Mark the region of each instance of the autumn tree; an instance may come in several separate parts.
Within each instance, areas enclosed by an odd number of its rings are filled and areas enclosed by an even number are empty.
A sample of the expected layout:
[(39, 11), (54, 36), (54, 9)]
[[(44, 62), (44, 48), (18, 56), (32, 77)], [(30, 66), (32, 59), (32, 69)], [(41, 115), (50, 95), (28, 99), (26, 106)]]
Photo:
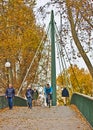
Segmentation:
[[(67, 12), (70, 24), (72, 36), (77, 47), (87, 66), (89, 70), (92, 77), (93, 79), (93, 68), (92, 64), (89, 59), (87, 55), (86, 56), (86, 52), (85, 50), (89, 51), (91, 48), (91, 43), (90, 41), (92, 40), (90, 40), (92, 37), (92, 32), (93, 26), (92, 21), (93, 19), (92, 12), (93, 14), (92, 9), (92, 3), (90, 1), (86, 0), (81, 0), (77, 1), (77, 0), (76, 1), (72, 0), (66, 0), (66, 2)], [(85, 49), (86, 48), (88, 49)]]
[[(0, 18), (0, 51), (0, 71), (1, 75), (0, 80), (0, 87), (3, 88), (7, 85), (6, 84), (5, 82), (6, 76), (5, 63), (8, 59), (11, 63), (11, 67), (13, 79), (13, 83), (16, 88), (18, 89), (25, 75), (33, 57), (35, 54), (37, 48), (41, 40), (43, 32), (43, 30), (40, 26), (36, 24), (36, 21), (35, 16), (33, 12), (34, 3), (35, 1), (14, 0), (9, 0), (7, 1), (1, 0), (0, 3), (0, 13), (1, 11)], [(33, 80), (35, 73), (34, 69), (36, 69), (40, 55), (37, 58), (38, 60), (36, 60), (33, 66), (33, 71), (29, 71), (34, 73), (29, 75), (33, 77), (28, 78), (30, 83), (31, 78)]]
[[(70, 89), (68, 85), (68, 87), (70, 91), (74, 90), (73, 91), (73, 92), (77, 92), (82, 93), (88, 95), (92, 95), (92, 89), (93, 91), (92, 84), (92, 78), (89, 72), (83, 69), (84, 68), (81, 69), (76, 66), (78, 65), (73, 65), (75, 66), (71, 66), (67, 69), (69, 70), (65, 70), (68, 72), (70, 82), (68, 83), (72, 82), (71, 83)], [(61, 74), (60, 74), (57, 79), (57, 84), (61, 86), (62, 88), (63, 84), (64, 76)], [(72, 92), (69, 93), (71, 94)]]
[[(64, 52), (64, 47), (66, 48), (69, 56), (69, 59), (73, 60), (73, 57), (75, 61), (78, 57), (80, 58), (82, 57), (87, 66), (92, 77), (93, 79), (93, 65), (90, 59), (91, 58), (93, 58), (92, 54), (93, 52), (93, 46), (92, 44), (93, 40), (93, 36), (92, 32), (93, 28), (93, 12), (92, 10), (93, 6), (92, 1), (88, 0), (52, 0), (52, 1), (47, 3), (42, 7), (40, 7), (41, 14), (43, 14), (43, 19), (48, 13), (49, 6), (50, 7), (54, 8), (55, 12), (56, 13), (58, 17), (60, 14), (60, 30), (59, 28), (61, 43), (62, 48), (63, 46), (63, 50)], [(77, 46), (77, 50), (76, 48)]]

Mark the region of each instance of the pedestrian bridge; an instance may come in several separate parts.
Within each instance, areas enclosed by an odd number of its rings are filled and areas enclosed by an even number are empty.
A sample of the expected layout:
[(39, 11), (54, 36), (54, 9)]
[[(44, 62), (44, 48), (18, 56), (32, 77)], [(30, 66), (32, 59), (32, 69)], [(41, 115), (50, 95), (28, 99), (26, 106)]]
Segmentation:
[[(70, 130), (68, 129), (75, 130), (73, 129), (80, 130), (92, 130), (93, 124), (93, 97), (88, 97), (88, 96), (77, 93), (74, 93), (72, 96), (71, 101), (69, 106), (52, 106), (50, 109), (46, 107), (33, 107), (33, 109), (31, 110), (27, 108), (26, 100), (20, 97), (16, 96), (14, 99), (14, 106), (13, 110), (8, 110), (7, 106), (7, 101), (4, 96), (0, 96), (0, 106), (1, 110), (0, 111), (1, 114), (0, 119), (1, 117), (0, 123), (1, 121), (0, 129), (5, 130), (14, 130), (12, 129), (21, 130), (26, 130), (24, 129), (31, 130), (29, 129), (36, 130), (56, 130), (54, 129), (63, 130)], [(81, 114), (79, 114), (82, 113), (82, 117), (81, 118)], [(75, 109), (75, 105), (77, 109)], [(80, 111), (80, 113), (78, 112)], [(87, 119), (87, 123), (86, 121)]]
[[(68, 60), (71, 67), (72, 67), (72, 65), (69, 58), (65, 47), (63, 46), (64, 44), (54, 20), (53, 10), (51, 14), (51, 19), (47, 32), (44, 37), (43, 37), (29, 66), (26, 71), (21, 84), (18, 91), (17, 96), (15, 96), (14, 101), (14, 106), (15, 106), (11, 112), (8, 108), (7, 100), (6, 100), (5, 96), (0, 96), (0, 130), (51, 130), (92, 130), (93, 128), (93, 97), (91, 97), (81, 94), (77, 93), (73, 93), (69, 106), (56, 106), (56, 76), (55, 47), (55, 40), (57, 43), (57, 48), (60, 66), (60, 70), (64, 75), (63, 81), (65, 82), (61, 85), (67, 85), (67, 87), (71, 85), (70, 79), (68, 74), (66, 70), (67, 68), (66, 64), (66, 60), (61, 52), (65, 52), (67, 59)], [(30, 72), (31, 68), (33, 71), (33, 66), (35, 62), (35, 60), (38, 61), (39, 54), (41, 57), (39, 61), (37, 69), (35, 71), (35, 77), (31, 84), (39, 84), (39, 86), (43, 86), (47, 83), (45, 82), (50, 82), (50, 78), (51, 80), (51, 85), (53, 89), (53, 105), (51, 108), (45, 107), (33, 107), (33, 109), (32, 110), (27, 108), (27, 106), (26, 99), (19, 97), (20, 94), (25, 88), (24, 84), (28, 82), (29, 84), (29, 81), (27, 81), (27, 75), (30, 79), (32, 77), (30, 77), (33, 72), (34, 71)], [(74, 77), (75, 77), (77, 83), (77, 87), (79, 84), (73, 69), (72, 69)], [(9, 82), (9, 77), (11, 77), (11, 76), (10, 72), (7, 78)], [(50, 37), (48, 38), (50, 32), (51, 32)], [(42, 47), (42, 51), (41, 53), (41, 49)], [(51, 65), (50, 63), (51, 60)], [(10, 79), (13, 80), (12, 78)]]

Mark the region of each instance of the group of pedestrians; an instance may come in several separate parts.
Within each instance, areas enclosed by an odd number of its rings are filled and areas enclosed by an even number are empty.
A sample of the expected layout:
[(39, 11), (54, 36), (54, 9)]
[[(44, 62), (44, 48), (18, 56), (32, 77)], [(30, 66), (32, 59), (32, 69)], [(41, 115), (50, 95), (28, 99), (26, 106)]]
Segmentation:
[[(27, 88), (25, 95), (26, 96), (28, 108), (32, 109), (32, 100), (33, 102), (34, 107), (36, 104), (37, 106), (37, 101), (39, 94), (36, 88), (32, 89), (32, 87), (30, 84)], [(9, 84), (8, 88), (6, 89), (5, 96), (6, 97), (8, 101), (8, 104), (10, 111), (13, 107), (13, 99), (15, 95), (15, 90), (12, 85), (13, 84)], [(46, 99), (46, 103), (48, 107), (48, 96), (50, 96), (50, 100), (52, 101), (52, 97), (53, 91), (52, 87), (48, 84), (44, 87), (44, 94)], [(67, 100), (69, 96), (69, 92), (65, 86), (62, 90), (62, 93), (61, 93), (64, 104), (65, 106), (67, 104)]]
[[(29, 109), (30, 108), (31, 110), (32, 106), (32, 102), (33, 100), (33, 104), (36, 105), (37, 105), (38, 93), (38, 92), (35, 87), (33, 90), (30, 84), (27, 88), (25, 95), (27, 99), (27, 104)], [(9, 84), (8, 88), (6, 89), (5, 96), (7, 98), (9, 109), (12, 110), (13, 106), (13, 100), (15, 96), (15, 90), (12, 84)]]

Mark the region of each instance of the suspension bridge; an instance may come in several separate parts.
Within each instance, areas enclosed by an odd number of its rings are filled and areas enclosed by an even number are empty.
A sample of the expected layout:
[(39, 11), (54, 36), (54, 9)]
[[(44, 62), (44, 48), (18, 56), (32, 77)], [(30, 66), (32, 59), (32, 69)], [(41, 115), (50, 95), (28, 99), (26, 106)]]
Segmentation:
[[(73, 94), (70, 101), (70, 105), (66, 106), (57, 106), (56, 83), (56, 55), (55, 53), (57, 48), (57, 54), (58, 52), (60, 70), (62, 71), (62, 68), (66, 77), (65, 78), (65, 83), (67, 87), (69, 85), (67, 79), (69, 79), (66, 69), (67, 68), (63, 50), (64, 50), (68, 59), (70, 65), (71, 65), (70, 60), (67, 53), (65, 48), (61, 37), (56, 24), (54, 20), (54, 15), (52, 10), (51, 15), (51, 19), (46, 33), (42, 39), (32, 60), (27, 71), (25, 76), (19, 89), (14, 99), (14, 109), (11, 111), (8, 110), (7, 105), (8, 107), (7, 102), (4, 96), (0, 96), (0, 109), (1, 107), (0, 114), (0, 123), (1, 121), (0, 128), (2, 130), (14, 130), (12, 129), (19, 130), (26, 130), (24, 129), (31, 130), (29, 129), (36, 130), (56, 130), (54, 129), (63, 130), (70, 130), (68, 129), (75, 130), (73, 129), (80, 130), (92, 130), (93, 124), (93, 98), (79, 93), (73, 93)], [(22, 91), (24, 88), (24, 84), (33, 64), (40, 52), (41, 50), (41, 59), (39, 60), (38, 69), (36, 70), (36, 74), (34, 80), (32, 84), (39, 84), (39, 86), (44, 86), (47, 82), (51, 83), (51, 85), (53, 89), (52, 106), (50, 109), (46, 107), (41, 107), (39, 106), (35, 107), (34, 106), (32, 110), (30, 110), (26, 107), (27, 105), (26, 100), (22, 97), (21, 96)]]

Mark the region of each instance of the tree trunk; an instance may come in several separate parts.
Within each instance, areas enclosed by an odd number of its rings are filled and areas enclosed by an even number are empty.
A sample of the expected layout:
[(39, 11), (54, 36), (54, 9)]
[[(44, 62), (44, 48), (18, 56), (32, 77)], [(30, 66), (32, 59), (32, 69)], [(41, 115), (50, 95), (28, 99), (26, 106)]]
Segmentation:
[(83, 59), (86, 64), (88, 69), (89, 69), (90, 74), (91, 74), (93, 80), (93, 67), (90, 61), (83, 48), (80, 42), (76, 32), (73, 18), (71, 9), (69, 5), (69, 0), (66, 0), (66, 4), (68, 11), (68, 15), (71, 27), (71, 30), (74, 41)]

